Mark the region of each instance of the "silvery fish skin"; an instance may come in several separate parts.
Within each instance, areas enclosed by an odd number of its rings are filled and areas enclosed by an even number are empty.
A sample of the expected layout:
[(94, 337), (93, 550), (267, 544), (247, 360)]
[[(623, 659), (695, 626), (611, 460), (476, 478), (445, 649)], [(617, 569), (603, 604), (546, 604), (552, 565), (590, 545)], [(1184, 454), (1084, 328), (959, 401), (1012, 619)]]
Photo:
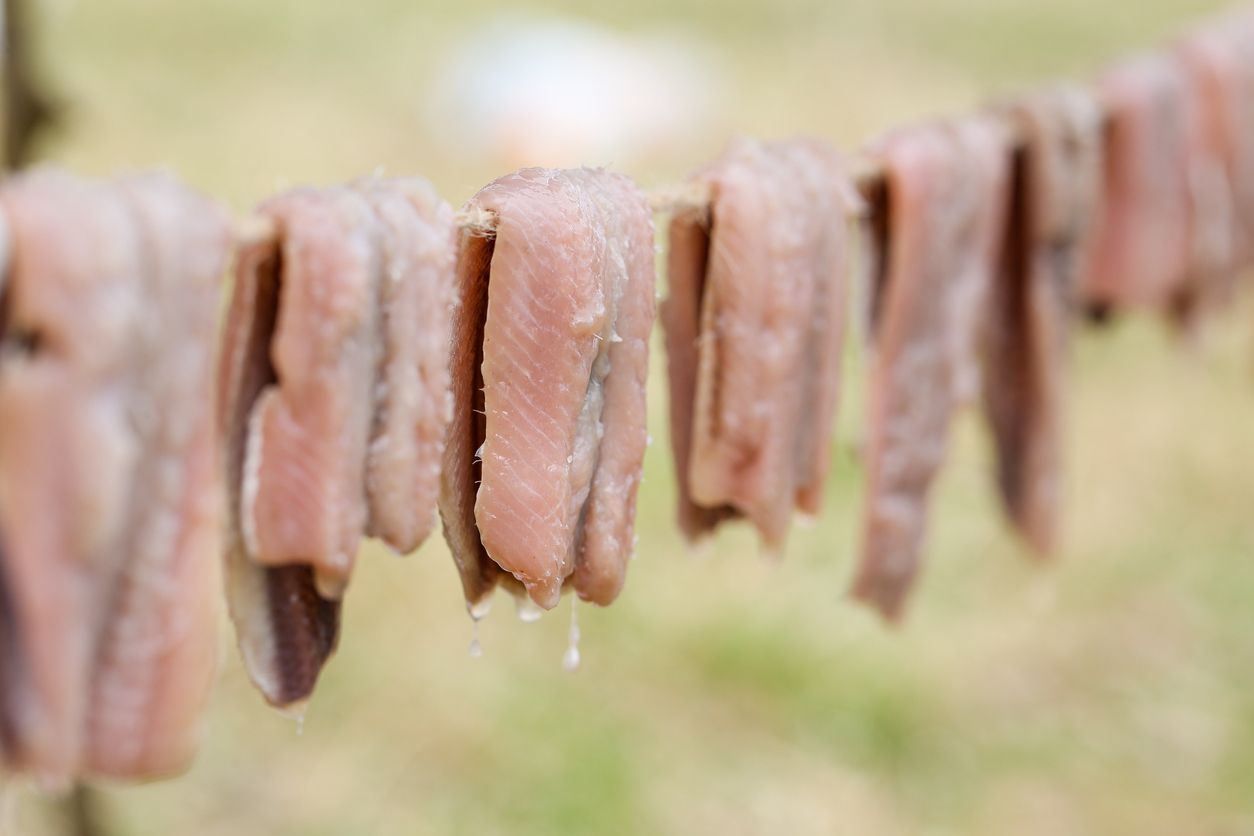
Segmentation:
[(817, 514), (829, 464), (829, 441), (838, 398), (847, 299), (849, 214), (859, 201), (839, 155), (819, 142), (795, 141), (764, 144), (742, 139), (693, 179), (712, 194), (708, 213), (688, 208), (677, 213), (670, 226), (669, 295), (663, 309), (670, 378), (672, 443), (677, 470), (680, 527), (691, 542), (700, 539), (725, 519), (743, 515), (755, 524), (767, 552), (779, 553), (784, 547), (794, 509)]
[(1027, 544), (1039, 555), (1050, 555), (1056, 548), (1061, 485), (1060, 469), (1069, 320), (1075, 310), (1080, 278), (1091, 255), (1092, 221), (1099, 203), (1102, 166), (1102, 115), (1096, 98), (1086, 88), (1065, 86), (1045, 90), (1007, 105), (1002, 112), (1016, 124), (1023, 139), (1022, 149), (1015, 155), (1004, 249), (993, 287), (984, 356), (984, 406), (997, 454), (997, 482), (1005, 511)]
[(487, 560), (508, 571), (539, 607), (551, 609), (568, 582), (583, 599), (605, 605), (619, 594), (634, 545), (635, 500), (646, 445), (645, 392), (649, 334), (654, 316), (653, 228), (646, 196), (628, 178), (599, 169), (525, 169), (490, 183), (466, 207), (469, 214), (495, 217), (495, 238), (464, 237), (459, 268), (463, 304), (455, 328), (453, 378), (456, 408), (444, 464), (441, 513), (471, 611), (481, 615), (493, 586), (502, 578)]
[(58, 783), (84, 774), (140, 780), (172, 774), (187, 767), (199, 739), (200, 717), (216, 665), (215, 561), (219, 508), (210, 402), (218, 283), (230, 248), (229, 222), (224, 210), (163, 175), (141, 175), (104, 183), (79, 180), (48, 168), (13, 177), (0, 190), (12, 253), (4, 307), (4, 345), (0, 355), (0, 608), (0, 663), (5, 687), (0, 712), (0, 747), (8, 766)]
[(956, 409), (975, 400), (981, 391), (980, 352), (1008, 199), (1010, 147), (1006, 125), (993, 117), (979, 116), (956, 122), (905, 129), (884, 137), (870, 149), (885, 171), (884, 193), (875, 201), (888, 249), (876, 257), (880, 274), (874, 281), (871, 371), (866, 445), (867, 489), (861, 557), (853, 587), (854, 596), (873, 605), (892, 621), (899, 618), (920, 563), (927, 518), (928, 493), (945, 457), (950, 419)]

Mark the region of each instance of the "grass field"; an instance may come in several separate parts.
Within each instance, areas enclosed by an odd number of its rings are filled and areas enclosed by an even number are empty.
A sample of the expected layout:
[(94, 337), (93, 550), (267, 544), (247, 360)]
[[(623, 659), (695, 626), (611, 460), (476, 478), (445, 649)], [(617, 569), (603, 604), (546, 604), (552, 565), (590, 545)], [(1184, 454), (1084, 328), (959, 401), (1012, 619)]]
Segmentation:
[[(302, 725), (268, 710), (244, 678), (224, 621), (224, 661), (202, 754), (184, 778), (147, 787), (105, 789), (98, 800), (111, 834), (156, 834), (1202, 834), (1254, 833), (1254, 559), (1254, 306), (1232, 309), (1196, 347), (1181, 346), (1155, 322), (1131, 321), (1078, 340), (1069, 413), (1067, 543), (1055, 566), (1031, 562), (1003, 529), (991, 491), (987, 442), (974, 415), (959, 425), (954, 455), (935, 496), (928, 563), (904, 628), (893, 633), (847, 599), (863, 477), (855, 456), (861, 378), (853, 363), (825, 514), (813, 527), (796, 529), (782, 564), (764, 563), (748, 530), (730, 529), (703, 555), (688, 555), (674, 530), (662, 380), (655, 375), (650, 418), (654, 436), (639, 511), (640, 548), (621, 601), (608, 611), (581, 607), (583, 670), (562, 672), (570, 602), (537, 624), (520, 624), (504, 600), (483, 627), (484, 658), (469, 658), (470, 625), (444, 544), (434, 541), (404, 561), (367, 547), (348, 597), (342, 644)], [(165, 163), (242, 210), (282, 185), (339, 180), (376, 169), (426, 174), (456, 203), (501, 171), (496, 161), (447, 158), (433, 142), (417, 100), (442, 45), (505, 6), (497, 0), (417, 5), (396, 0), (167, 3), (157, 0), (48, 1), (40, 43), (50, 79), (71, 105), (61, 132), (44, 146), (45, 156), (91, 174)], [(671, 180), (716, 152), (727, 134), (820, 134), (850, 147), (888, 125), (972, 106), (974, 102), (1056, 76), (1084, 76), (1115, 55), (1150, 44), (1219, 4), (1201, 0), (730, 0), (645, 0), (597, 9), (570, 0), (532, 6), (636, 31), (662, 27), (696, 34), (721, 54), (735, 105), (698, 148), (632, 165), (646, 185)], [(53, 813), (33, 798), (18, 811), (24, 830), (53, 833)]]

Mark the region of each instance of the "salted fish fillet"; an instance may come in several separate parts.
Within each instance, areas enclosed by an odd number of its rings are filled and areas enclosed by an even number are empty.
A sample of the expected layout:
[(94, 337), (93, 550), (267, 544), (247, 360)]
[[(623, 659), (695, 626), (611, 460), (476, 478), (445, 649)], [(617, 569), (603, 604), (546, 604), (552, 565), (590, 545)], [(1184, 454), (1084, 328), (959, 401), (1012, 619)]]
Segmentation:
[(860, 561), (852, 594), (878, 608), (891, 621), (899, 618), (920, 563), (927, 518), (928, 494), (945, 457), (950, 419), (957, 408), (977, 399), (981, 390), (980, 349), (1008, 199), (1010, 155), (1006, 125), (993, 117), (977, 116), (960, 121), (906, 129), (884, 137), (870, 149), (885, 171), (885, 192), (872, 210), (882, 214), (887, 250), (877, 256), (880, 272), (874, 283), (871, 363), (866, 445), (867, 490)]
[(677, 213), (670, 226), (669, 294), (663, 313), (670, 373), (672, 441), (680, 491), (678, 518), (687, 538), (697, 540), (724, 519), (743, 515), (756, 526), (767, 551), (778, 552), (783, 548), (794, 508), (813, 515), (819, 510), (829, 463), (829, 440), (837, 403), (847, 300), (849, 214), (858, 199), (838, 153), (817, 142), (795, 141), (764, 144), (742, 139), (693, 179), (711, 192), (708, 215), (691, 209)]
[(162, 175), (141, 175), (104, 183), (79, 180), (51, 169), (38, 169), (7, 181), (0, 193), (12, 254), (3, 307), (3, 345), (0, 355), (0, 615), (1, 749), (7, 767), (59, 782), (83, 775), (144, 780), (184, 770), (196, 749), (201, 715), (216, 664), (215, 560), (218, 510), (210, 400), (217, 290), (229, 251), (229, 223), (222, 208)]
[(137, 220), (144, 246), (144, 299), (135, 339), (143, 361), (136, 389), (146, 395), (153, 411), (131, 416), (140, 427), (144, 450), (132, 495), (132, 513), (126, 531), (126, 565), (113, 596), (114, 615), (99, 640), (90, 719), (87, 768), (91, 773), (120, 777), (167, 775), (185, 768), (199, 745), (201, 717), (217, 666), (217, 601), (221, 495), (213, 409), (208, 406), (213, 390), (219, 292), (231, 245), (230, 220), (225, 210), (167, 177), (155, 176), (125, 178), (117, 183)]
[(1103, 192), (1096, 221), (1093, 257), (1081, 283), (1082, 298), (1090, 308), (1112, 310), (1146, 310), (1169, 313), (1183, 303), (1190, 266), (1189, 216), (1191, 203), (1189, 176), (1189, 94), (1179, 64), (1167, 53), (1136, 56), (1109, 68), (1098, 81), (1098, 93), (1107, 117)]
[(242, 532), (253, 560), (265, 566), (311, 565), (322, 598), (338, 599), (346, 585), (367, 519), (365, 484), (367, 450), (372, 430), (378, 344), (378, 296), (381, 271), (377, 221), (367, 201), (353, 189), (337, 187), (325, 189), (298, 189), (267, 201), (258, 212), (273, 220), (279, 236), (279, 304), (269, 354), (276, 380), (263, 388), (250, 408), (240, 499)]
[(485, 439), (486, 416), (484, 410), (481, 368), (483, 357), (483, 330), (486, 313), (489, 269), (495, 240), (479, 231), (469, 229), (461, 233), (456, 268), (456, 292), (460, 302), (452, 317), (452, 341), (450, 359), (450, 380), (452, 396), (452, 414), (443, 454), (438, 505), (444, 536), (457, 568), (468, 610), (478, 620), (490, 609), (492, 592), (506, 579), (513, 580), (484, 550), (475, 518), (475, 500), (482, 477), (481, 448)]
[(693, 500), (689, 476), (690, 471), (699, 350), (700, 320), (710, 242), (709, 213), (707, 207), (682, 207), (672, 218), (669, 228), (667, 260), (668, 292), (660, 310), (665, 339), (669, 400), (669, 427), (677, 490), (677, 521), (681, 532), (689, 543), (697, 543), (713, 532), (723, 521), (743, 517), (742, 513), (730, 505), (710, 508), (699, 505)]
[(226, 490), (227, 522), (223, 545), (226, 597), (244, 664), (253, 682), (272, 705), (284, 706), (306, 699), (312, 691), (323, 665), (335, 647), (338, 635), (339, 601), (321, 598), (315, 587), (312, 565), (266, 566), (257, 560), (244, 535), (243, 489), (246, 470), (246, 449), (253, 409), (262, 393), (274, 386), (278, 378), (269, 353), (279, 315), (281, 275), (280, 249), (276, 241), (262, 241), (246, 245), (237, 252), (234, 287), (224, 329), (219, 367), (218, 406)]
[(1019, 128), (1024, 142), (1014, 161), (1003, 254), (993, 286), (984, 357), (984, 408), (995, 447), (997, 484), (1006, 514), (1034, 553), (1050, 555), (1056, 547), (1061, 487), (1060, 470), (1069, 321), (1077, 305), (1079, 282), (1091, 253), (1091, 224), (1098, 207), (1102, 166), (1102, 120), (1099, 103), (1090, 91), (1076, 86), (1058, 86), (1019, 100), (1003, 109)]
[(346, 187), (296, 190), (268, 201), (260, 210), (275, 226), (277, 237), (243, 246), (237, 260), (236, 283), (224, 335), (219, 384), (229, 521), (225, 557), (229, 606), (249, 675), (270, 704), (286, 708), (307, 700), (337, 642), (340, 602), (361, 537), (374, 533), (402, 554), (419, 546), (432, 529), (444, 437), (450, 416), (449, 325), (455, 304), (453, 215), (427, 182), (413, 178), (367, 178)]
[[(634, 545), (635, 500), (646, 443), (645, 392), (649, 334), (654, 316), (653, 227), (646, 197), (628, 178), (599, 169), (554, 170), (525, 169), (490, 183), (467, 204), (467, 213), (495, 217), (495, 235), (490, 244), (475, 235), (464, 239), (459, 271), (463, 304), (455, 330), (453, 385), (457, 405), (445, 458), (440, 507), (447, 538), (460, 568), (471, 613), (480, 613), (498, 578), (484, 560), (485, 556), (523, 585), (535, 604), (551, 610), (568, 581), (582, 599), (608, 605), (619, 593)], [(473, 392), (482, 387), (482, 408)]]
[(1237, 274), (1254, 259), (1254, 196), (1254, 60), (1248, 53), (1250, 45), (1238, 45), (1227, 30), (1213, 25), (1190, 32), (1177, 41), (1174, 52), (1189, 90), (1188, 173), (1190, 192), (1190, 260), (1184, 314), (1194, 317), (1230, 303)]
[(427, 181), (416, 178), (396, 179), (370, 178), (353, 183), (376, 213), (381, 237), (379, 356), (376, 384), (373, 428), (367, 454), (365, 480), (369, 519), (366, 531), (401, 553), (409, 553), (423, 543), (434, 527), (443, 449), (452, 411), (449, 362), (452, 312), (456, 302), (454, 275), (456, 244), (453, 210)]

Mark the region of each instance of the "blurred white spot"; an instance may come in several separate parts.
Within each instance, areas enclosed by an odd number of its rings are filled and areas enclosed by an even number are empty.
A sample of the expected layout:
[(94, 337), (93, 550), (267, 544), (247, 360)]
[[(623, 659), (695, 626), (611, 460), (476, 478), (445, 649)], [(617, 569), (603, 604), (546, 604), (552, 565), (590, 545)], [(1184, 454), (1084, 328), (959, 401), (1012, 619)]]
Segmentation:
[(452, 153), (496, 157), (511, 165), (572, 166), (582, 164), (616, 164), (681, 146), (704, 131), (719, 111), (720, 85), (707, 49), (689, 39), (672, 36), (632, 36), (581, 23), (559, 20), (529, 20), (513, 18), (498, 20), (481, 27), (450, 49), (438, 66), (428, 100), (428, 121)]
[(577, 671), (581, 663), (581, 656), (579, 648), (580, 634), (577, 618), (577, 598), (571, 597), (571, 617), (568, 638), (568, 646), (563, 657), (563, 669), (568, 672)]
[(526, 594), (519, 594), (515, 599), (517, 616), (523, 623), (533, 623), (539, 620), (543, 614), (543, 610)]

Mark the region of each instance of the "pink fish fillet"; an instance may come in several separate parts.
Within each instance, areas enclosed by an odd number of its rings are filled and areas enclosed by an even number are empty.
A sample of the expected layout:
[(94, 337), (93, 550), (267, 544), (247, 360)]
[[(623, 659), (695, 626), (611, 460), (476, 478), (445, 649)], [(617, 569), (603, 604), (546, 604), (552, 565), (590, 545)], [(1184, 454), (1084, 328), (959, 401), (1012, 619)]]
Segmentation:
[(475, 501), (482, 478), (481, 452), (485, 437), (486, 419), (481, 368), (483, 357), (483, 333), (488, 294), (488, 280), (494, 241), (483, 229), (471, 229), (461, 233), (457, 262), (457, 293), (460, 303), (451, 319), (452, 341), (450, 361), (452, 396), (452, 418), (444, 447), (439, 500), (438, 504), (444, 535), (457, 567), (468, 609), (475, 619), (486, 616), (496, 586), (507, 579), (513, 582), (518, 592), (525, 592), (519, 584), (489, 557), (483, 547), (475, 517)]
[(112, 598), (113, 617), (98, 639), (97, 670), (92, 693), (87, 770), (115, 777), (167, 775), (187, 766), (199, 742), (199, 722), (216, 669), (217, 563), (220, 495), (212, 409), (206, 406), (213, 390), (213, 368), (220, 283), (231, 244), (229, 217), (221, 208), (165, 176), (132, 177), (118, 182), (136, 218), (144, 250), (141, 319), (132, 336), (141, 364), (134, 403), (150, 405), (131, 418), (140, 429), (144, 449), (131, 498), (132, 508), (124, 545), (126, 563)]
[(853, 587), (855, 596), (875, 606), (890, 620), (899, 618), (921, 558), (930, 487), (944, 459), (951, 414), (980, 393), (979, 349), (1007, 206), (1009, 178), (1009, 143), (1004, 124), (990, 117), (975, 117), (958, 122), (903, 130), (881, 140), (872, 150), (885, 169), (886, 183), (873, 211), (885, 213), (887, 251), (878, 257), (882, 272), (874, 289), (873, 345), (866, 452), (868, 482), (861, 561)]
[(346, 585), (367, 518), (365, 490), (366, 454), (373, 423), (380, 260), (377, 222), (369, 204), (359, 193), (346, 188), (296, 190), (270, 200), (260, 209), (279, 229), (279, 305), (270, 353), (276, 380), (261, 391), (251, 409), (243, 468), (241, 520), (244, 539), (254, 560), (266, 566), (311, 565), (322, 598), (338, 599)]
[(450, 412), (449, 335), (455, 301), (453, 215), (427, 182), (415, 179), (368, 178), (342, 188), (297, 190), (269, 201), (260, 210), (276, 224), (277, 239), (257, 241), (241, 249), (220, 366), (219, 399), (227, 472), (229, 524), (226, 550), (228, 601), (249, 675), (270, 703), (286, 707), (307, 700), (338, 639), (339, 598), (348, 582), (351, 561), (364, 534), (373, 532), (401, 553), (415, 549), (432, 529), (443, 445)]
[(0, 661), (5, 688), (0, 703), (0, 746), (8, 766), (61, 781), (84, 773), (131, 779), (167, 775), (185, 768), (196, 745), (200, 715), (216, 663), (213, 554), (218, 527), (210, 386), (217, 287), (230, 244), (227, 217), (220, 208), (163, 176), (151, 175), (104, 183), (83, 182), (52, 170), (38, 170), (9, 180), (0, 193), (13, 248), (4, 303), (0, 377), (0, 620)]
[[(620, 591), (634, 540), (635, 497), (646, 443), (645, 388), (649, 334), (654, 314), (652, 223), (646, 196), (625, 177), (600, 170), (526, 169), (488, 184), (469, 204), (467, 212), (495, 216), (495, 238), (490, 247), (472, 244), (463, 248), (463, 313), (482, 308), (483, 434), (474, 431), (474, 408), (455, 419), (446, 456), (441, 506), (450, 545), (461, 568), (472, 613), (481, 605), (493, 581), (483, 566), (478, 548), (522, 583), (538, 606), (553, 608), (568, 577), (582, 599), (608, 605)], [(454, 360), (454, 396), (473, 394), (475, 322), (462, 320), (456, 327), (460, 346)], [(466, 525), (467, 490), (474, 488), (475, 454), (481, 457), (479, 486), (473, 502), (477, 539)]]
[(1254, 205), (1254, 93), (1254, 59), (1248, 55), (1249, 43), (1239, 47), (1228, 31), (1212, 24), (1189, 33), (1177, 42), (1175, 53), (1189, 90), (1190, 113), (1189, 128), (1190, 239), (1192, 243), (1188, 300), (1193, 308), (1215, 309), (1231, 301), (1236, 274), (1254, 259)]
[(1012, 171), (1011, 198), (1001, 265), (994, 282), (984, 358), (984, 403), (997, 454), (997, 481), (1005, 510), (1028, 544), (1040, 555), (1050, 555), (1056, 543), (1060, 494), (1061, 443), (1068, 322), (1074, 308), (1081, 272), (1090, 255), (1092, 221), (1099, 197), (1102, 167), (1102, 119), (1098, 102), (1087, 89), (1067, 86), (1048, 89), (1007, 106), (1006, 115), (1018, 125), (1024, 141)]
[(678, 212), (671, 225), (670, 292), (664, 311), (671, 380), (672, 442), (678, 471), (680, 528), (695, 540), (726, 518), (742, 514), (755, 524), (768, 551), (782, 550), (794, 507), (812, 515), (819, 510), (829, 462), (829, 439), (837, 401), (846, 306), (848, 217), (858, 198), (839, 155), (819, 143), (798, 141), (764, 144), (742, 140), (694, 179), (712, 194), (709, 215), (691, 210)]
[(706, 538), (722, 521), (744, 516), (732, 506), (702, 507), (692, 497), (690, 477), (694, 422), (694, 410), (699, 358), (699, 340), (702, 300), (704, 296), (710, 240), (708, 207), (688, 206), (677, 210), (670, 223), (667, 258), (668, 294), (659, 314), (663, 324), (668, 369), (670, 438), (676, 473), (677, 495), (677, 520), (681, 531), (691, 544)]
[(1188, 162), (1188, 90), (1178, 64), (1169, 54), (1152, 54), (1129, 59), (1108, 70), (1099, 81), (1099, 94), (1107, 115), (1104, 188), (1096, 228), (1093, 259), (1081, 285), (1085, 303), (1096, 309), (1136, 309), (1171, 312), (1183, 302), (1189, 269), (1190, 253), (1189, 230), (1190, 196)]
[(367, 456), (366, 489), (370, 516), (368, 530), (402, 554), (413, 551), (426, 539), (434, 526), (443, 448), (451, 414), (449, 355), (452, 314), (456, 299), (454, 278), (455, 234), (452, 210), (426, 181), (414, 178), (399, 180), (372, 178), (354, 184), (372, 206), (379, 220), (382, 237), (382, 274), (379, 291), (381, 356), (376, 381), (374, 425)]

